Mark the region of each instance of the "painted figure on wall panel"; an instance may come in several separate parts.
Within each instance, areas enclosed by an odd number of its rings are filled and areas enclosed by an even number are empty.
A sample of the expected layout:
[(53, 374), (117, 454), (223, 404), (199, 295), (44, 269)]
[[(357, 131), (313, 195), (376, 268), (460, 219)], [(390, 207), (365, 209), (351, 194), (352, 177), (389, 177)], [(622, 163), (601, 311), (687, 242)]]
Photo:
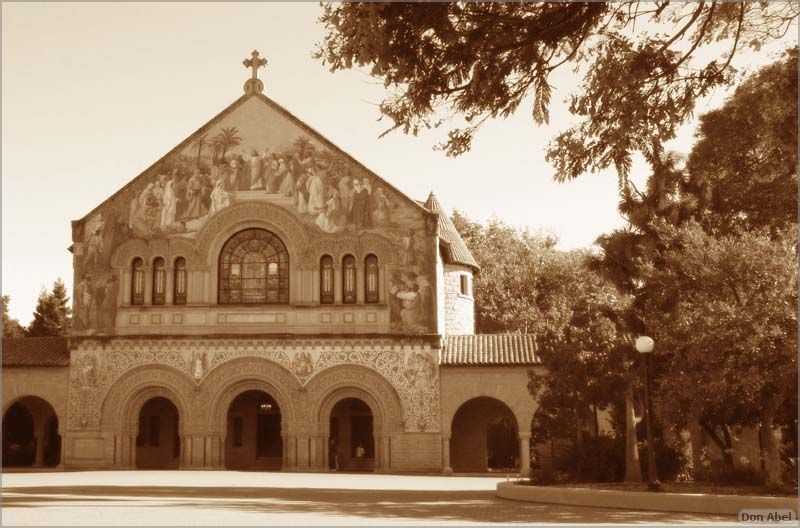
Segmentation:
[(288, 131), (280, 143), (270, 145), (266, 139), (247, 137), (231, 119), (227, 119), (190, 142), (180, 151), (165, 158), (107, 203), (82, 224), (82, 252), (75, 256), (76, 287), (75, 292), (76, 330), (96, 329), (101, 331), (113, 329), (120, 286), (117, 273), (110, 270), (110, 257), (121, 243), (130, 239), (193, 238), (213, 215), (235, 203), (251, 201), (266, 201), (283, 207), (295, 213), (317, 237), (340, 234), (359, 235), (366, 233), (377, 233), (393, 241), (402, 260), (387, 276), (387, 293), (393, 331), (419, 333), (432, 331), (433, 301), (432, 277), (434, 256), (421, 211), (404, 199), (395, 191), (344, 158), (301, 133)]

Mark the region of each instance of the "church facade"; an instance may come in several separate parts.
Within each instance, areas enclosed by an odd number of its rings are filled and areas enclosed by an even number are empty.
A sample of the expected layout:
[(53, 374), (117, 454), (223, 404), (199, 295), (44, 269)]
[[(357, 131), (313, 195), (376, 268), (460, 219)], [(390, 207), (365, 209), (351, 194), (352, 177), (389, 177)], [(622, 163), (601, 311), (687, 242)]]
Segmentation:
[(433, 193), (423, 202), (409, 198), (262, 93), (263, 85), (255, 73), (262, 63), (254, 51), (244, 95), (84, 217), (72, 222), (73, 291), (73, 332), (69, 339), (4, 340), (3, 363), (4, 462), (77, 468), (194, 468), (332, 471), (480, 471), (530, 467), (530, 423), (537, 404), (527, 390), (527, 370), (539, 367), (531, 335), (474, 335), (473, 275), (481, 270)]

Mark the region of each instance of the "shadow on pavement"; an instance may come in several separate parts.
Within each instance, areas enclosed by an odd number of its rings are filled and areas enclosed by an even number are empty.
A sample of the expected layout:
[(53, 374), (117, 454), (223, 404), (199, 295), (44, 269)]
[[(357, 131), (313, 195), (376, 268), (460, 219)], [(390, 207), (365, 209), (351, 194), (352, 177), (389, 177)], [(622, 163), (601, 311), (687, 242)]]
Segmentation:
[(534, 522), (557, 523), (670, 523), (706, 521), (734, 521), (732, 517), (624, 510), (527, 503), (500, 499), (491, 491), (372, 490), (261, 487), (125, 486), (43, 486), (3, 488), (2, 509), (50, 506), (59, 503), (87, 507), (166, 507), (228, 509), (237, 511), (270, 514), (281, 513), (350, 516), (365, 518), (419, 519), (491, 523), (530, 523)]

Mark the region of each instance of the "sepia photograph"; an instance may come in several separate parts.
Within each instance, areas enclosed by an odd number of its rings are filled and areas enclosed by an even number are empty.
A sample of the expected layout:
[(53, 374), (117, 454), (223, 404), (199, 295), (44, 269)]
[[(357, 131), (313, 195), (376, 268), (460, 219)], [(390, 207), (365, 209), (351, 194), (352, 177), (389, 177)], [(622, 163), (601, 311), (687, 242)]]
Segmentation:
[(7, 526), (139, 526), (798, 525), (798, 1), (621, 0), (481, 2), (2, 2), (2, 429), (0, 524)]

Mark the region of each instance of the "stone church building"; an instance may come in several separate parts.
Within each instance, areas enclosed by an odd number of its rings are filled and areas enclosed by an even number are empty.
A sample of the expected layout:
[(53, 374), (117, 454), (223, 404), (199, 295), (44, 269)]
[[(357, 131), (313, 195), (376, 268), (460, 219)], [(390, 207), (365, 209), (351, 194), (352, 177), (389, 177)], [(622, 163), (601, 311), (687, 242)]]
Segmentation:
[(7, 465), (59, 466), (66, 468), (140, 468), (466, 472), (529, 468), (530, 423), (537, 404), (527, 390), (527, 370), (538, 367), (532, 335), (475, 335), (473, 277), (481, 269), (433, 193), (422, 202), (408, 197), (268, 97), (256, 72), (265, 63), (256, 52), (244, 64), (252, 69), (244, 95), (78, 221), (72, 221), (73, 291), (73, 332), (69, 338), (3, 339), (3, 462)]

